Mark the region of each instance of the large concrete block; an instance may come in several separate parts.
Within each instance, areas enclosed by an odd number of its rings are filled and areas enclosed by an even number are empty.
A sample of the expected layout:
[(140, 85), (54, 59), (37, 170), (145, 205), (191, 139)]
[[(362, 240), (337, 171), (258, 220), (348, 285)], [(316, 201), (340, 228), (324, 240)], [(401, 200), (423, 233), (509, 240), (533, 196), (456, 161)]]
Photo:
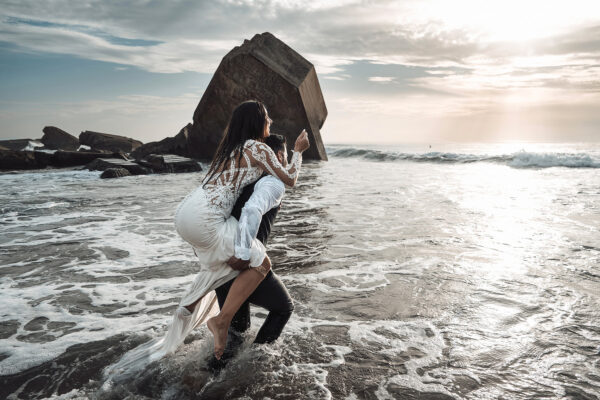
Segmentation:
[(327, 158), (320, 131), (327, 116), (327, 111), (314, 66), (299, 54), (273, 35), (267, 32), (255, 36), (229, 52), (222, 60), (193, 114), (193, 125), (188, 139), (190, 156), (207, 159), (211, 159), (220, 141), (233, 110), (241, 102), (251, 99), (258, 99), (265, 103), (272, 121), (271, 131), (286, 136), (290, 149), (301, 130), (307, 129), (311, 146), (304, 154), (305, 159), (327, 160)]

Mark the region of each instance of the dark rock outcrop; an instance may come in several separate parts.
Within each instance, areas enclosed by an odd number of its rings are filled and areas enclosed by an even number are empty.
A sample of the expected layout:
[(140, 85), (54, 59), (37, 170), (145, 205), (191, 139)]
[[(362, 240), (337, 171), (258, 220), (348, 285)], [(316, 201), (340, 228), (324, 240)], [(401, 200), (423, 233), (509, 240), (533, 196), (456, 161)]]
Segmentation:
[(40, 141), (44, 144), (46, 148), (51, 149), (73, 151), (77, 150), (80, 146), (78, 138), (56, 127), (52, 126), (47, 126), (43, 128), (44, 135)]
[(77, 151), (82, 152), (92, 152), (108, 154), (112, 154), (112, 151), (107, 150), (103, 150), (91, 148), (89, 146), (81, 145), (80, 146), (77, 150)]
[(89, 146), (94, 149), (101, 150), (107, 150), (112, 152), (116, 152), (120, 151), (130, 153), (138, 147), (142, 145), (140, 141), (122, 136), (104, 133), (89, 131), (84, 131), (79, 136), (79, 143), (85, 145)]
[[(171, 154), (163, 155), (149, 155), (138, 162), (134, 162), (128, 159), (127, 155), (121, 152), (112, 153), (96, 152), (64, 151), (60, 150), (52, 152), (48, 151), (19, 151), (7, 149), (0, 149), (0, 170), (15, 170), (42, 169), (48, 167), (71, 167), (85, 165), (90, 170), (96, 170), (105, 171), (109, 169), (115, 169), (100, 177), (115, 177), (130, 175), (138, 175), (154, 173), (173, 173), (202, 171), (201, 166), (196, 160)], [(121, 170), (127, 170), (126, 175)]]
[(38, 168), (45, 168), (48, 166), (53, 166), (54, 154), (55, 153), (43, 151), (35, 151), (33, 152)]
[[(107, 157), (107, 153), (94, 153), (71, 151), (55, 151), (54, 153), (41, 151), (26, 151), (0, 150), (0, 170), (11, 170), (36, 169), (50, 167), (69, 167), (85, 165), (98, 158), (103, 157)], [(108, 156), (124, 158), (124, 155), (120, 153), (113, 153)]]
[(100, 177), (102, 179), (115, 178), (127, 176), (130, 176), (131, 174), (127, 169), (123, 168), (109, 168), (105, 170), (104, 171)]
[(56, 167), (65, 167), (85, 165), (98, 158), (110, 156), (122, 159), (123, 160), (127, 158), (121, 153), (115, 153), (108, 155), (106, 153), (96, 152), (63, 151), (59, 150), (52, 154), (50, 165)]
[(120, 168), (126, 169), (131, 175), (141, 175), (148, 174), (152, 172), (150, 169), (140, 165), (134, 162), (117, 158), (98, 158), (86, 165), (87, 169), (91, 170), (95, 170), (104, 171), (111, 168), (115, 169)]
[(305, 159), (327, 160), (327, 156), (322, 141), (320, 132), (327, 115), (327, 111), (314, 66), (295, 51), (270, 33), (266, 32), (255, 36), (229, 52), (222, 60), (201, 99), (194, 113), (193, 124), (188, 140), (188, 156), (205, 159), (211, 159), (222, 136), (234, 108), (243, 101), (251, 99), (259, 99), (266, 104), (270, 118), (274, 121), (271, 127), (273, 131), (286, 136), (290, 149), (301, 130), (307, 129), (311, 146), (304, 154)]
[(33, 139), (13, 139), (9, 140), (1, 140), (0, 142), (0, 146), (1, 146), (10, 150), (22, 150), (26, 148), (29, 144), (29, 142), (34, 141)]
[(0, 150), (0, 170), (13, 170), (32, 169), (41, 168), (36, 161), (35, 157), (34, 152), (30, 151), (17, 151), (8, 149), (10, 150)]
[(131, 154), (131, 156), (138, 160), (139, 160), (150, 154), (174, 154), (187, 157), (191, 154), (188, 141), (189, 133), (192, 128), (192, 124), (188, 124), (184, 127), (183, 127), (177, 135), (173, 137), (169, 137), (157, 142), (151, 142), (144, 144), (136, 149)]
[(188, 158), (170, 154), (160, 155), (152, 154), (147, 156), (144, 159), (137, 161), (142, 165), (151, 169), (155, 172), (164, 173), (194, 172), (201, 171), (202, 169), (199, 163), (195, 160)]

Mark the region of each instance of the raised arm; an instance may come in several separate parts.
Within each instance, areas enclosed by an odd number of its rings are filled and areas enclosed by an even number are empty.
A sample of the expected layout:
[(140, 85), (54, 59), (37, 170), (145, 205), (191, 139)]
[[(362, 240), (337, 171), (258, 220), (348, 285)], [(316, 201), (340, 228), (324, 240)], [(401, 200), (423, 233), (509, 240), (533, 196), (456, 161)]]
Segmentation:
[(259, 167), (269, 174), (278, 178), (287, 186), (293, 187), (296, 183), (302, 161), (301, 153), (293, 151), (292, 161), (288, 164), (287, 168), (281, 165), (272, 149), (267, 144), (256, 142), (247, 149), (251, 164), (255, 166)]
[(258, 166), (266, 172), (280, 179), (287, 186), (293, 187), (297, 180), (302, 162), (302, 152), (309, 148), (309, 143), (306, 131), (302, 131), (295, 144), (291, 161), (286, 167), (282, 166), (272, 149), (264, 143), (259, 142), (255, 142), (246, 150), (251, 162), (252, 166)]

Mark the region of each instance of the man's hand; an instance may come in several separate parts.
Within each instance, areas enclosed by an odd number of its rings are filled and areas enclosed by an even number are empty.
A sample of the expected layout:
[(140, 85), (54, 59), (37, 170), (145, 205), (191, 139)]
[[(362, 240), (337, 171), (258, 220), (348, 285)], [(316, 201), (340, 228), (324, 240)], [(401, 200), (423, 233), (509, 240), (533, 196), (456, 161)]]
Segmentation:
[(250, 261), (248, 260), (243, 260), (239, 259), (234, 256), (232, 256), (227, 262), (228, 265), (233, 269), (239, 271), (245, 270), (245, 269), (249, 268)]

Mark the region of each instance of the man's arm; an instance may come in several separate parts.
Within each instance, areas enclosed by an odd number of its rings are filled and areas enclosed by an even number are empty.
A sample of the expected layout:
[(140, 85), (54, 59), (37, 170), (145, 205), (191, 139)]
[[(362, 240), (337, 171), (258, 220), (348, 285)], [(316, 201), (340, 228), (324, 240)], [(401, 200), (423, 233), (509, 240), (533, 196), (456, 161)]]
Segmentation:
[[(253, 251), (264, 251), (264, 249), (259, 249), (255, 246), (253, 246), (253, 242), (256, 237), (263, 215), (280, 203), (283, 197), (285, 190), (284, 184), (278, 179), (272, 176), (267, 176), (260, 179), (256, 184), (252, 194), (242, 209), (235, 238), (235, 258), (245, 261), (250, 260)], [(236, 269), (242, 264), (233, 260), (229, 264)], [(248, 265), (246, 261), (244, 267)]]

